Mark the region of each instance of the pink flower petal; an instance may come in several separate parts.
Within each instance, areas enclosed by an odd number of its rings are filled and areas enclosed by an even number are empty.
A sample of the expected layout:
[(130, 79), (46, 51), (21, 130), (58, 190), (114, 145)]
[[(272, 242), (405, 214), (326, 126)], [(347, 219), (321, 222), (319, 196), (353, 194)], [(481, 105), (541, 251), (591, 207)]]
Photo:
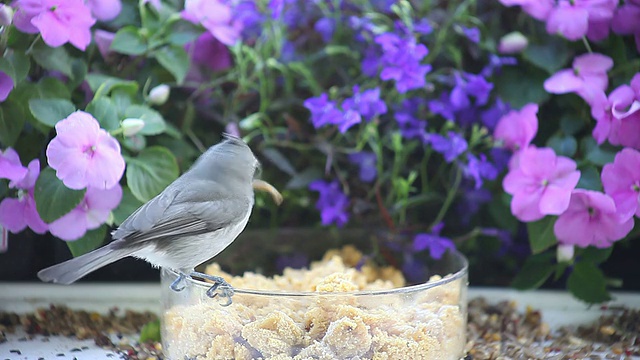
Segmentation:
[(584, 86), (584, 83), (582, 79), (575, 75), (574, 71), (571, 69), (565, 69), (557, 72), (549, 78), (544, 82), (544, 89), (548, 92), (554, 94), (562, 94), (576, 91)]
[(563, 36), (569, 40), (573, 41), (578, 40), (584, 36), (585, 36), (588, 30), (588, 12), (586, 9), (573, 6), (564, 6), (562, 2), (561, 4), (551, 11), (547, 19), (546, 28), (548, 33), (553, 35), (558, 34)]
[(98, 29), (94, 34), (94, 39), (96, 43), (97, 47), (103, 58), (106, 58), (110, 52), (110, 47), (115, 37), (115, 33), (110, 32)]
[(40, 163), (39, 159), (33, 159), (28, 165), (27, 170), (28, 170), (24, 177), (18, 181), (13, 181), (9, 183), (10, 187), (28, 190), (32, 189), (34, 187), (40, 172)]
[(575, 58), (573, 62), (573, 68), (577, 71), (579, 75), (590, 74), (600, 74), (605, 73), (611, 69), (614, 64), (613, 60), (609, 57), (605, 55), (597, 53), (588, 53), (582, 55)]
[(91, 187), (87, 188), (87, 193), (86, 191), (85, 197), (88, 208), (93, 209), (108, 210), (110, 211), (117, 207), (121, 200), (122, 196), (122, 189), (119, 184), (109, 189), (100, 189)]
[(22, 180), (28, 173), (28, 169), (22, 166), (19, 156), (15, 150), (11, 148), (7, 148), (4, 152), (0, 152), (0, 178), (8, 179), (14, 182)]
[(553, 9), (554, 5), (553, 0), (533, 0), (531, 1), (527, 1), (527, 3), (522, 5), (522, 9), (528, 14), (537, 20), (544, 21), (548, 18), (550, 13)]
[(25, 202), (12, 198), (5, 198), (0, 204), (0, 224), (12, 233), (18, 233), (25, 229), (27, 225), (24, 213), (25, 206)]
[(78, 148), (67, 148), (62, 146), (60, 142), (53, 142), (57, 139), (54, 138), (47, 148), (47, 156), (49, 164), (52, 168), (56, 170), (56, 176), (63, 181), (64, 184), (71, 189), (84, 189), (87, 185), (86, 174), (89, 162), (87, 155)]
[(0, 102), (4, 102), (7, 98), (13, 89), (14, 87), (14, 83), (12, 78), (2, 71), (0, 71)]
[(525, 175), (537, 178), (541, 181), (546, 180), (551, 176), (556, 164), (557, 157), (552, 148), (539, 148), (529, 147), (521, 152), (519, 163), (519, 167)]
[(620, 121), (619, 129), (617, 135), (618, 140), (620, 145), (633, 148), (638, 149), (640, 148), (640, 112), (636, 112), (628, 116), (624, 119)]
[(539, 211), (539, 204), (541, 193), (541, 191), (531, 193), (519, 192), (514, 195), (511, 202), (511, 211), (515, 217), (524, 222), (536, 221), (541, 219), (545, 216)]
[(44, 6), (40, 0), (19, 0), (14, 3), (16, 11), (13, 18), (13, 23), (19, 31), (26, 33), (34, 34), (40, 32), (31, 22), (32, 18), (38, 14), (44, 11)]
[(52, 11), (45, 11), (32, 19), (31, 21), (34, 26), (38, 28), (43, 39), (46, 44), (52, 47), (58, 47), (69, 41), (69, 37), (70, 35), (68, 27), (60, 21), (58, 17), (54, 15)]
[(62, 217), (49, 224), (49, 231), (55, 236), (66, 241), (72, 241), (81, 238), (86, 232), (87, 227), (86, 224), (86, 213), (80, 209), (76, 208)]
[(119, 143), (105, 132), (100, 135), (100, 141), (97, 145), (94, 153), (88, 163), (88, 168), (86, 174), (86, 179), (87, 185), (102, 189), (109, 189), (114, 187), (121, 179), (125, 169), (125, 162), (120, 152)]
[(98, 209), (89, 209), (86, 213), (86, 226), (87, 230), (92, 230), (97, 228), (107, 221), (111, 212), (110, 210)]
[(96, 19), (103, 21), (109, 21), (115, 19), (122, 10), (122, 5), (120, 0), (87, 0), (87, 5), (91, 10), (91, 12)]
[(62, 142), (64, 146), (71, 147), (85, 147), (96, 143), (100, 130), (99, 122), (90, 114), (82, 111), (76, 111), (63, 120), (58, 122), (55, 127), (57, 135), (55, 139)]
[(33, 194), (29, 193), (24, 200), (24, 217), (27, 225), (30, 229), (36, 233), (40, 234), (44, 234), (48, 229), (48, 225), (41, 218), (37, 211), (36, 204)]
[(572, 189), (569, 189), (552, 185), (546, 186), (542, 195), (540, 199), (539, 208), (540, 213), (548, 215), (559, 215), (563, 213), (568, 207)]

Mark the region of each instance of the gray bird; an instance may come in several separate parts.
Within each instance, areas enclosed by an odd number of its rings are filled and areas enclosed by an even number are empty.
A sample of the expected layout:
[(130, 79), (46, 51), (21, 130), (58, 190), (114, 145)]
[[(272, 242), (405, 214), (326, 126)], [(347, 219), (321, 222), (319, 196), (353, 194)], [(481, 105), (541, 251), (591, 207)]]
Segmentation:
[(37, 275), (42, 281), (64, 284), (69, 284), (97, 269), (128, 256), (144, 259), (155, 267), (169, 268), (181, 274), (171, 286), (174, 291), (181, 291), (184, 287), (183, 282), (188, 277), (196, 276), (213, 281), (214, 285), (206, 292), (209, 297), (221, 296), (227, 298), (230, 305), (233, 288), (223, 278), (195, 272), (195, 267), (217, 255), (233, 242), (246, 226), (254, 204), (254, 189), (268, 191), (278, 204), (283, 200), (280, 194), (272, 185), (260, 180), (253, 180), (259, 163), (250, 149), (241, 139), (225, 134), (225, 140), (203, 153), (191, 168), (167, 187), (164, 191), (136, 210), (112, 234), (114, 241), (91, 252), (42, 270)]

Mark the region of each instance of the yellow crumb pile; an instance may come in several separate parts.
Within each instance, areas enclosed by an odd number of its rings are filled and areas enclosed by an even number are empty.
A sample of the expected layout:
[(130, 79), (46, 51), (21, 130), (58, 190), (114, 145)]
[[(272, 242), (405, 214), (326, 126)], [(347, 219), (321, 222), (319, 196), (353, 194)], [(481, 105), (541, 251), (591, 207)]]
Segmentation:
[[(235, 293), (231, 306), (223, 307), (203, 294), (187, 303), (176, 304), (165, 312), (163, 320), (163, 340), (165, 353), (169, 359), (268, 359), (273, 360), (334, 359), (353, 359), (405, 360), (418, 359), (460, 359), (465, 344), (464, 287), (466, 279), (460, 279), (427, 290), (410, 288), (400, 291), (361, 295), (357, 291), (388, 290), (405, 286), (405, 280), (399, 271), (390, 267), (377, 267), (369, 263), (353, 268), (362, 261), (362, 254), (353, 247), (348, 246), (342, 249), (329, 251), (321, 261), (312, 263), (309, 269), (285, 269), (282, 275), (271, 278), (250, 272), (236, 278), (223, 272), (216, 263), (206, 269), (209, 274), (222, 276), (237, 289), (251, 289), (276, 292), (280, 291), (304, 293), (296, 296)], [(203, 290), (189, 288), (190, 292)]]

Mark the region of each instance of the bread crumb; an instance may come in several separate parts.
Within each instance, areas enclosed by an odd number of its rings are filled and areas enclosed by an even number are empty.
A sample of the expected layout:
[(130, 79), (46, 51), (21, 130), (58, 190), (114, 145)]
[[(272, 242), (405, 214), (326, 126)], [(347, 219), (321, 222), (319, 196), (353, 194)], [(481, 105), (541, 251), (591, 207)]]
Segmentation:
[[(204, 296), (183, 302), (185, 298), (176, 296), (175, 304), (164, 313), (163, 338), (167, 358), (225, 359), (304, 360), (311, 359), (330, 360), (339, 359), (362, 360), (366, 359), (395, 360), (431, 359), (458, 360), (463, 354), (465, 343), (465, 331), (466, 277), (428, 290), (394, 292), (372, 295), (362, 295), (359, 291), (396, 289), (407, 285), (401, 272), (391, 267), (379, 267), (364, 260), (364, 256), (355, 247), (347, 246), (341, 249), (328, 251), (321, 261), (312, 263), (308, 269), (285, 269), (281, 275), (270, 278), (249, 271), (241, 276), (233, 276), (221, 270), (220, 265), (212, 264), (205, 269), (208, 274), (221, 276), (238, 289), (270, 291), (305, 292), (300, 296), (280, 296), (260, 294), (236, 293), (230, 306), (225, 308)], [(429, 281), (436, 281), (442, 278), (435, 276)]]

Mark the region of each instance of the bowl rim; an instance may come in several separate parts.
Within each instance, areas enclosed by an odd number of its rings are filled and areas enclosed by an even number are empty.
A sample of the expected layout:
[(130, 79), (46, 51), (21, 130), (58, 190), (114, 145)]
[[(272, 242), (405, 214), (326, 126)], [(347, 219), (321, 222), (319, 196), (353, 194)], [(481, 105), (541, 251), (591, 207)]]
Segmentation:
[[(284, 297), (334, 296), (372, 296), (391, 295), (406, 294), (423, 291), (440, 286), (462, 279), (468, 275), (469, 264), (467, 259), (463, 254), (456, 250), (449, 249), (448, 252), (452, 254), (456, 259), (462, 263), (461, 268), (455, 273), (446, 275), (439, 280), (397, 288), (380, 290), (371, 290), (340, 292), (324, 292), (276, 290), (264, 290), (233, 288), (235, 294)], [(210, 288), (211, 283), (187, 277), (186, 282), (202, 288), (203, 292)], [(161, 279), (169, 275), (176, 279), (178, 272), (168, 268), (161, 268)], [(467, 282), (463, 285), (466, 286)]]

